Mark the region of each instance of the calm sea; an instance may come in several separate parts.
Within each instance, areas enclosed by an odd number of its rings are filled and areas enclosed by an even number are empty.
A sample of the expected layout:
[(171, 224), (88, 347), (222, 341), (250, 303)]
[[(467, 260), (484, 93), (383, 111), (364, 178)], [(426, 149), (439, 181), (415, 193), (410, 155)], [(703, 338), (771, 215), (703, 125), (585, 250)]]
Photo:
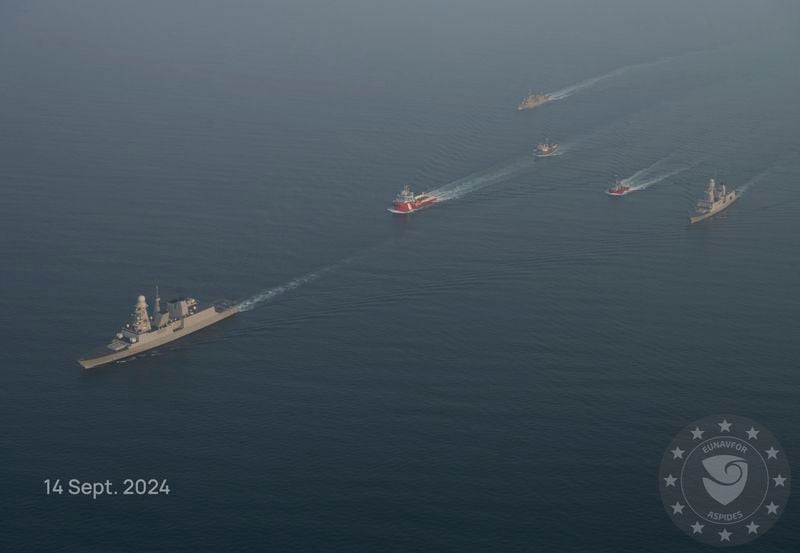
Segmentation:
[[(673, 527), (658, 496), (657, 469), (665, 446), (686, 423), (709, 414), (729, 412), (757, 419), (778, 436), (793, 463), (800, 459), (798, 283), (800, 260), (800, 11), (794, 2), (692, 1), (460, 2), (44, 1), (0, 3), (0, 415), (1, 550), (14, 552), (205, 551), (475, 551), (666, 552), (707, 550)], [(126, 320), (139, 293), (152, 297), (156, 284), (164, 296), (251, 299), (254, 309), (148, 356), (83, 374), (74, 359), (108, 340)], [(167, 478), (172, 493), (159, 497), (47, 497), (43, 479)], [(741, 200), (714, 220), (689, 228), (686, 218), (712, 175), (744, 191)], [(393, 217), (385, 209), (406, 181), (420, 191), (439, 189), (449, 200), (409, 217)], [(796, 551), (800, 506), (791, 503), (775, 529), (743, 551)], [(518, 114), (514, 106), (531, 89), (564, 97), (538, 109)], [(645, 189), (617, 200), (602, 193), (619, 176)], [(547, 138), (562, 144), (562, 155), (533, 160), (533, 145)]]

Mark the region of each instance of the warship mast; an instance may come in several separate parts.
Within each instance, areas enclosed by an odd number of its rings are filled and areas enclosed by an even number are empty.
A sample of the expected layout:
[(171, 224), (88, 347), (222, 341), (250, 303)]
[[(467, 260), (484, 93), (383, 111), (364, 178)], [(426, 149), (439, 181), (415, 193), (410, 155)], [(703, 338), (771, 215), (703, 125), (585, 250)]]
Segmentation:
[(153, 316), (155, 319), (155, 317), (160, 311), (160, 299), (158, 285), (156, 285), (155, 288), (155, 294), (153, 312)]
[(147, 309), (146, 299), (144, 295), (140, 295), (137, 299), (137, 303), (133, 315), (133, 322), (132, 327), (137, 334), (143, 334), (149, 332), (151, 329), (151, 325)]

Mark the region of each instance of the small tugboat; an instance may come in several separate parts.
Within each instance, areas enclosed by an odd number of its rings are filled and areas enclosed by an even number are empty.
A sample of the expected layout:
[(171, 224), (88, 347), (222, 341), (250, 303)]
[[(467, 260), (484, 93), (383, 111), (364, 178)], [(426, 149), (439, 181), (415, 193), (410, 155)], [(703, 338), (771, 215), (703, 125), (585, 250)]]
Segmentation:
[(548, 138), (544, 143), (537, 144), (534, 154), (537, 157), (546, 157), (554, 155), (559, 148), (559, 144), (555, 143), (550, 143)]
[(606, 190), (607, 194), (612, 196), (619, 197), (625, 195), (635, 190), (628, 184), (625, 184), (623, 180), (617, 179), (614, 186)]
[(393, 213), (402, 214), (410, 213), (428, 207), (436, 202), (437, 198), (429, 194), (421, 194), (415, 195), (411, 189), (410, 185), (405, 185), (402, 191), (395, 198), (392, 205), (388, 210)]
[(735, 190), (729, 191), (724, 183), (717, 186), (714, 178), (711, 178), (707, 186), (705, 197), (697, 202), (695, 211), (690, 217), (690, 224), (694, 224), (712, 216), (727, 208), (739, 198), (739, 193)]
[(535, 108), (544, 104), (551, 100), (551, 95), (547, 94), (536, 94), (529, 92), (528, 96), (525, 97), (517, 107), (517, 111), (521, 111)]

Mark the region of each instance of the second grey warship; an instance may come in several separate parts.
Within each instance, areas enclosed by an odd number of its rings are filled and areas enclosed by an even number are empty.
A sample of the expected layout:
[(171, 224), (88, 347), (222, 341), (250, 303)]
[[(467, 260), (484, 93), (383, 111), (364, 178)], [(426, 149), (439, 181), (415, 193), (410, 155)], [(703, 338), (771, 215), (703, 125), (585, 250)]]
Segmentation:
[(705, 197), (697, 202), (695, 211), (690, 217), (690, 224), (696, 223), (712, 216), (727, 208), (739, 198), (739, 193), (735, 190), (728, 190), (725, 184), (721, 183), (717, 186), (714, 178), (711, 178), (707, 186)]
[(547, 94), (536, 94), (529, 92), (528, 96), (525, 97), (517, 107), (517, 111), (521, 111), (535, 108), (544, 104), (551, 100), (551, 95)]
[(196, 299), (186, 297), (178, 298), (167, 302), (166, 310), (161, 310), (158, 290), (156, 293), (152, 318), (148, 313), (148, 306), (144, 295), (139, 296), (129, 323), (124, 326), (109, 343), (81, 357), (78, 362), (84, 369), (88, 369), (130, 357), (176, 340), (218, 322), (239, 312), (240, 305), (226, 301), (219, 301), (210, 306), (201, 309)]

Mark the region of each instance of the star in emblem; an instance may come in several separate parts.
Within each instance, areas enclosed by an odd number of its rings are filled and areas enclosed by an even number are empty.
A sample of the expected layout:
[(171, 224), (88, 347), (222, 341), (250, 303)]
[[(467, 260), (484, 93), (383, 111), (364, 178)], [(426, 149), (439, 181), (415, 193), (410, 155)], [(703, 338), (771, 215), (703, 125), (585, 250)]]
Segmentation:
[(699, 427), (696, 427), (696, 429), (691, 431), (692, 437), (693, 435), (693, 440), (696, 439), (702, 439), (702, 436), (704, 432), (703, 430), (699, 429)]
[(725, 419), (723, 419), (723, 421), (717, 424), (720, 426), (721, 432), (730, 432), (730, 428), (732, 423), (730, 423)]
[(754, 523), (756, 522), (752, 521), (751, 522), (751, 523), (745, 526), (748, 530), (748, 535), (752, 533), (757, 534), (757, 530), (761, 526)]
[(720, 541), (726, 541), (730, 542), (730, 537), (732, 534), (732, 532), (730, 532), (726, 529), (721, 530), (723, 531), (717, 533), (720, 535)]
[(673, 510), (673, 515), (678, 514), (683, 514), (683, 509), (685, 506), (676, 501), (675, 505), (671, 505), (671, 506)]
[(677, 480), (677, 478), (672, 476), (670, 473), (668, 476), (664, 478), (667, 487), (671, 486), (675, 488), (675, 483)]
[(683, 455), (685, 452), (685, 450), (681, 450), (678, 445), (674, 450), (670, 450), (673, 455), (673, 460), (678, 458), (683, 459)]
[(698, 520), (692, 525), (689, 526), (693, 529), (693, 534), (702, 534), (702, 531), (705, 525), (700, 524)]
[(768, 512), (768, 514), (773, 514), (777, 515), (777, 510), (779, 506), (775, 504), (771, 500), (770, 504), (769, 504), (765, 506)]
[(785, 487), (784, 484), (786, 480), (786, 477), (782, 477), (779, 473), (777, 476), (772, 478), (775, 482), (775, 486), (778, 487)]
[(749, 440), (750, 439), (757, 439), (757, 436), (760, 431), (755, 429), (751, 425), (751, 429), (746, 431)]
[(779, 450), (775, 450), (771, 445), (770, 449), (766, 450), (767, 456), (768, 454), (768, 459), (776, 459), (777, 461), (777, 455), (779, 452)]

